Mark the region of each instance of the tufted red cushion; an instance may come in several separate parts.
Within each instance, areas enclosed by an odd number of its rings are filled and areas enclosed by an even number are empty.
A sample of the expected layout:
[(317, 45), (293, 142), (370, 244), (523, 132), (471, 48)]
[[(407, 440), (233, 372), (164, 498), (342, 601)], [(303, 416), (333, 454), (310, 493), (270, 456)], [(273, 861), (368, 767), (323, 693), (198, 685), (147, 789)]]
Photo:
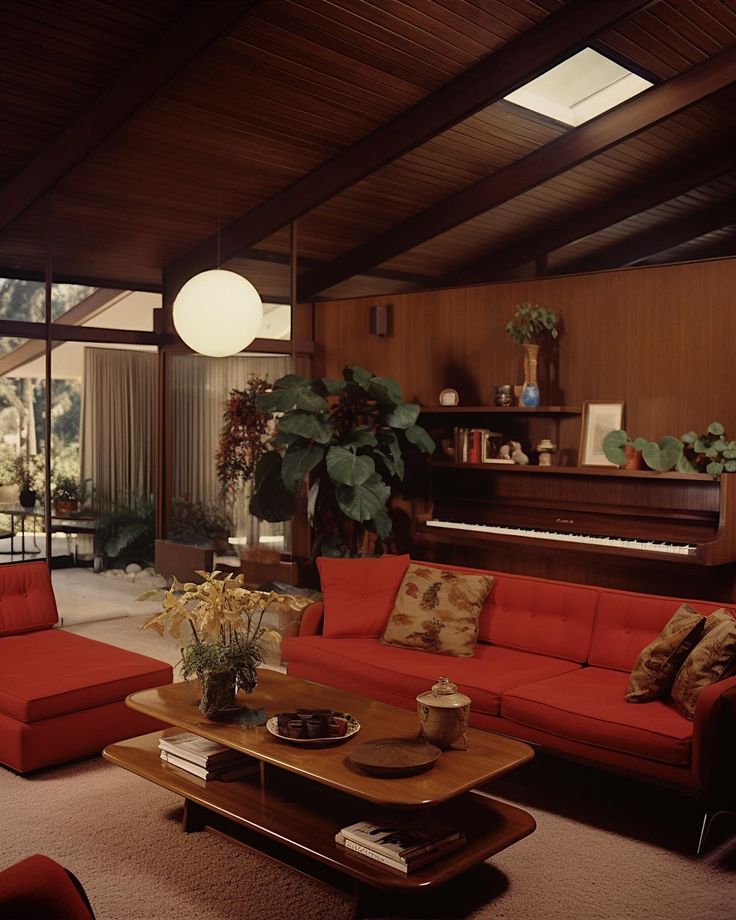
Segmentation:
[(590, 587), (505, 574), (497, 576), (481, 617), (480, 638), (495, 644), (582, 663), (587, 660), (599, 589)]
[(348, 559), (321, 557), (316, 560), (320, 575), (324, 607), (323, 635), (332, 638), (343, 637), (378, 636), (383, 632), (409, 561), (409, 555), (394, 556), (386, 555), (381, 557), (371, 557)]
[(440, 676), (449, 676), (472, 701), (471, 710), (492, 715), (498, 715), (501, 695), (508, 688), (577, 669), (573, 663), (518, 651), (478, 644), (474, 658), (440, 658), (432, 653), (400, 647), (382, 645), (375, 639), (326, 639), (318, 637), (303, 637), (283, 640), (283, 656), (289, 661), (289, 674), (315, 679), (315, 672), (324, 674), (324, 680), (331, 685), (358, 692), (369, 697), (380, 697), (380, 691), (387, 691), (406, 700), (413, 706), (415, 697), (430, 688)]
[(613, 670), (588, 667), (579, 670), (509, 690), (502, 697), (501, 715), (518, 723), (565, 738), (674, 765), (690, 764), (693, 730), (692, 723), (679, 713), (672, 702), (655, 701), (637, 707), (625, 702), (624, 697), (629, 675)]
[[(601, 591), (590, 650), (589, 663), (594, 666), (630, 672), (642, 650), (657, 637), (665, 625), (684, 601), (674, 598), (613, 591)], [(719, 608), (722, 604), (700, 601), (688, 601), (700, 613), (707, 615)]]
[(124, 699), (130, 692), (171, 683), (171, 666), (158, 660), (60, 630), (54, 629), (31, 634), (5, 637), (0, 641), (0, 712), (23, 722), (33, 722)]
[(50, 628), (58, 622), (58, 615), (47, 566), (44, 562), (5, 564), (0, 569), (0, 637), (4, 636)]

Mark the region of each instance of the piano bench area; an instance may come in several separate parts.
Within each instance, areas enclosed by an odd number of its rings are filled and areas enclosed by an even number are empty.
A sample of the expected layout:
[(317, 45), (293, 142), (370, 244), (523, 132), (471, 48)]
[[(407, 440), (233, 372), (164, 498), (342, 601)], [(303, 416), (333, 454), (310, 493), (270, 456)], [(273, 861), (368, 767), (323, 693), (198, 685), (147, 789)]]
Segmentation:
[[(686, 601), (706, 616), (722, 605), (714, 602), (651, 595), (456, 566), (433, 564), (440, 569), (493, 575), (493, 584), (480, 616), (479, 637), (474, 657), (464, 658), (381, 644), (375, 623), (366, 635), (352, 613), (377, 587), (343, 579), (339, 598), (330, 596), (331, 585), (323, 585), (324, 601), (305, 610), (298, 636), (284, 639), (282, 653), (291, 675), (334, 686), (408, 709), (416, 709), (416, 697), (444, 674), (471, 700), (470, 726), (521, 739), (543, 750), (675, 788), (706, 800), (719, 801), (733, 772), (736, 699), (736, 675), (705, 688), (699, 695), (693, 722), (684, 716), (668, 698), (639, 705), (624, 701), (630, 673), (640, 651), (657, 636), (680, 604)], [(323, 604), (328, 605), (330, 623), (344, 610), (339, 631), (324, 629)], [(345, 593), (355, 591), (355, 604)]]

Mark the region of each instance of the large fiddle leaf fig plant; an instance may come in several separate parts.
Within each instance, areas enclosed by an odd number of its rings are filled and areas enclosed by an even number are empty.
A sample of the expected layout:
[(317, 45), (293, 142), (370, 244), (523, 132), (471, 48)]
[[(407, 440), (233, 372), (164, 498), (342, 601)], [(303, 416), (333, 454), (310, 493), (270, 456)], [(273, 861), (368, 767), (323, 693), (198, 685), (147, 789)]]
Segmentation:
[(272, 522), (289, 520), (295, 514), (298, 485), (309, 475), (309, 511), (314, 533), (313, 554), (358, 555), (366, 530), (376, 535), (375, 552), (380, 550), (393, 531), (387, 504), (393, 490), (404, 480), (406, 455), (415, 450), (430, 455), (436, 447), (432, 439), (417, 422), (420, 406), (405, 402), (401, 388), (393, 379), (377, 376), (358, 366), (349, 366), (343, 369), (343, 379), (308, 379), (292, 373), (276, 381), (272, 391), (258, 396), (257, 406), (275, 416), (277, 430), (269, 451), (258, 461), (250, 510), (258, 518)]

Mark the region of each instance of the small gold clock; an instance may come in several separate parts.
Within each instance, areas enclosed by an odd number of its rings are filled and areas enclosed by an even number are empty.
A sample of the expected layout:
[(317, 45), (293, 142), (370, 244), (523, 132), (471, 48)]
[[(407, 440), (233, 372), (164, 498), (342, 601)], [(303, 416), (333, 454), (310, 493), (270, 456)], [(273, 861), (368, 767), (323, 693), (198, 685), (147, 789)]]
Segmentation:
[(459, 394), (455, 389), (447, 388), (441, 391), (439, 395), (439, 404), (442, 406), (455, 406), (459, 405)]

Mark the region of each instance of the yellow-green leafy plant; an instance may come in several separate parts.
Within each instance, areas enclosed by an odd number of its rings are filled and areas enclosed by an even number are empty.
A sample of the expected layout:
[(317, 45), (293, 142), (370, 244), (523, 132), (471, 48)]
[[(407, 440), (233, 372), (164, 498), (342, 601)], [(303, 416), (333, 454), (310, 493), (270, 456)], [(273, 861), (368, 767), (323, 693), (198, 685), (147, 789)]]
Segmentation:
[(257, 684), (257, 668), (263, 662), (264, 646), (269, 641), (280, 641), (280, 633), (262, 624), (266, 611), (291, 610), (296, 614), (311, 603), (310, 598), (247, 589), (243, 586), (244, 576), (215, 572), (197, 571), (201, 583), (174, 581), (169, 589), (154, 588), (144, 593), (140, 601), (162, 596), (162, 610), (148, 619), (141, 628), (152, 628), (162, 636), (166, 629), (174, 638), (184, 641), (181, 628), (188, 623), (190, 642), (182, 647), (182, 672), (185, 680), (197, 676), (202, 682), (201, 710), (208, 718), (234, 707), (236, 688), (252, 693)]

